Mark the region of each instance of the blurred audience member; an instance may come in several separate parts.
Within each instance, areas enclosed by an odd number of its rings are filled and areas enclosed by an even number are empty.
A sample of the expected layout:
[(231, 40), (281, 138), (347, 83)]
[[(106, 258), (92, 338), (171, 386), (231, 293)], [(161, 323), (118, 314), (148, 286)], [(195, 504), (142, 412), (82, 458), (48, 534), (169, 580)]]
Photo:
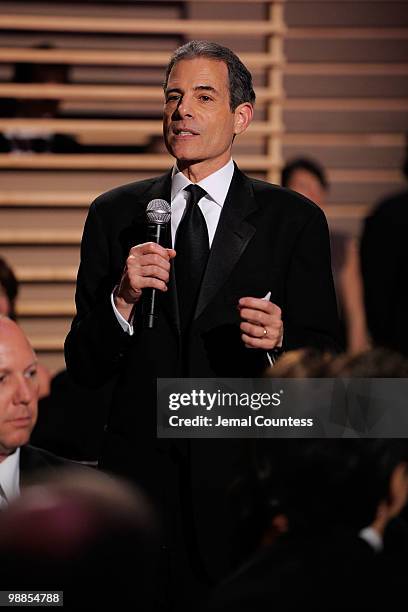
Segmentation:
[(326, 375), (330, 377), (357, 378), (408, 378), (408, 359), (400, 353), (384, 348), (377, 347), (356, 355), (345, 354), (335, 357), (329, 365)]
[(327, 377), (328, 368), (332, 361), (334, 356), (332, 353), (324, 353), (313, 348), (303, 348), (283, 353), (274, 366), (268, 369), (264, 375), (276, 378), (314, 378)]
[(356, 354), (348, 353), (337, 355), (329, 353), (323, 353), (315, 349), (309, 348), (295, 350), (284, 353), (277, 361), (275, 365), (267, 370), (266, 375), (275, 378), (326, 378), (341, 377), (348, 378), (352, 377), (371, 378), (408, 378), (408, 359), (399, 353), (385, 348), (377, 347)]
[[(273, 606), (282, 611), (293, 610), (301, 606), (321, 610), (343, 610), (348, 608), (373, 609), (381, 598), (397, 601), (405, 591), (405, 565), (408, 552), (407, 502), (408, 484), (408, 440), (346, 439), (259, 439), (250, 444), (249, 460), (243, 465), (232, 490), (234, 503), (240, 518), (240, 528), (236, 534), (236, 550), (241, 568), (215, 592), (209, 607), (211, 611), (257, 612)], [(408, 377), (408, 360), (399, 354), (385, 349), (375, 348), (357, 355), (347, 354), (338, 356), (309, 349), (290, 351), (282, 355), (267, 375), (277, 378), (331, 378), (335, 377), (392, 378)]]
[(103, 445), (104, 431), (108, 416), (108, 410), (113, 392), (114, 381), (110, 380), (103, 387), (96, 389), (90, 389), (79, 386), (71, 378), (67, 370), (62, 370), (52, 378), (50, 393), (39, 401), (39, 412), (37, 424), (32, 436), (33, 444), (69, 459), (96, 465)]
[[(365, 220), (361, 244), (361, 260), (364, 288), (365, 304), (369, 329), (375, 344), (391, 348), (408, 356), (408, 250), (407, 246), (408, 226), (408, 189), (380, 202)], [(408, 179), (408, 148), (403, 169), (404, 174)]]
[(37, 374), (37, 359), (26, 337), (16, 323), (7, 317), (0, 315), (0, 505), (5, 505), (20, 493), (20, 486), (38, 470), (59, 466), (64, 463), (62, 459), (29, 445), (30, 437), (37, 419), (37, 412), (39, 385)]
[[(56, 133), (29, 127), (14, 127), (0, 134), (0, 152), (7, 153), (65, 153), (76, 152), (79, 146), (75, 138), (71, 135)], [(58, 116), (60, 100), (50, 98), (31, 98), (27, 95), (27, 98), (0, 99), (0, 116), (14, 118), (53, 118)], [(64, 84), (68, 82), (68, 65), (55, 64), (23, 62), (15, 64), (12, 82), (23, 84), (37, 83), (42, 84), (54, 84), (59, 83)], [(39, 49), (50, 49), (50, 45), (45, 44), (35, 47)]]
[[(0, 314), (8, 317), (13, 320), (17, 320), (16, 309), (16, 302), (19, 290), (19, 283), (12, 269), (4, 259), (0, 257)], [(45, 366), (37, 362), (37, 378), (39, 386), (39, 398), (47, 397), (50, 392), (51, 374)]]
[(85, 473), (69, 470), (27, 489), (0, 515), (0, 556), (8, 562), (3, 564), (0, 580), (2, 589), (64, 591), (64, 609), (103, 610), (140, 610), (144, 612), (155, 609), (152, 588), (157, 546), (155, 521), (152, 510), (142, 494), (125, 483), (93, 470)]
[(12, 320), (16, 320), (15, 304), (18, 293), (18, 282), (12, 269), (2, 257), (0, 257), (0, 315), (9, 316)]
[[(345, 327), (345, 339), (349, 351), (356, 353), (369, 347), (369, 340), (366, 325), (360, 267), (356, 240), (343, 233), (331, 230), (330, 234), (333, 274), (341, 317)], [(327, 195), (329, 186), (324, 169), (320, 164), (308, 158), (298, 158), (286, 164), (282, 171), (281, 181), (283, 186), (298, 192), (311, 200), (324, 210), (327, 210)]]
[(308, 609), (319, 610), (374, 609), (383, 596), (393, 610), (402, 592), (394, 592), (392, 587), (399, 583), (394, 581), (382, 554), (385, 529), (392, 518), (398, 515), (406, 502), (408, 491), (408, 448), (405, 440), (299, 440), (266, 440), (257, 456), (254, 475), (259, 493), (270, 516), (270, 526), (263, 537), (263, 544), (252, 559), (215, 591), (208, 609), (212, 611), (257, 612), (269, 609), (286, 610)]
[[(0, 134), (0, 152), (16, 154), (33, 153), (115, 153), (132, 154), (145, 152), (151, 149), (154, 138), (149, 139), (147, 143), (134, 144), (106, 143), (85, 143), (71, 134), (55, 132), (34, 126), (30, 126), (15, 126)], [(66, 117), (70, 116), (61, 111), (61, 100), (52, 95), (48, 97), (45, 89), (43, 98), (31, 97), (28, 92), (26, 97), (12, 98), (0, 98), (0, 116), (15, 119), (48, 119)], [(41, 84), (48, 85), (69, 83), (69, 66), (65, 64), (49, 63), (19, 62), (15, 64), (11, 82), (22, 84)], [(52, 50), (53, 46), (47, 43), (42, 43), (33, 48), (38, 49)]]
[[(96, 463), (101, 450), (110, 399), (114, 383), (110, 381), (100, 389), (95, 390), (83, 388), (72, 381), (66, 370), (59, 372), (52, 379), (50, 373), (46, 367), (37, 362), (36, 366), (39, 389), (39, 406), (37, 423), (31, 437), (32, 444), (68, 459), (90, 463)], [(19, 286), (18, 281), (12, 269), (3, 258), (0, 258), (0, 314), (5, 315), (16, 321), (16, 301), (18, 296)]]

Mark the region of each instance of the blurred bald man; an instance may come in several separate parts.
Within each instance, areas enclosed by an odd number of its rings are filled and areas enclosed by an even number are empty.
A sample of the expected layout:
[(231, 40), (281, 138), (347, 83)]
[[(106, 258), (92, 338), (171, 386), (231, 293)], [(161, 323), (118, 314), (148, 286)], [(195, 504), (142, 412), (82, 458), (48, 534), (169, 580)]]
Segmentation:
[(53, 470), (57, 466), (66, 465), (66, 461), (47, 452), (29, 445), (30, 436), (37, 419), (39, 384), (37, 374), (37, 358), (25, 335), (15, 322), (7, 317), (0, 316), (0, 506), (4, 506), (12, 499), (20, 495), (20, 489), (25, 483), (33, 480), (35, 473), (49, 469)]

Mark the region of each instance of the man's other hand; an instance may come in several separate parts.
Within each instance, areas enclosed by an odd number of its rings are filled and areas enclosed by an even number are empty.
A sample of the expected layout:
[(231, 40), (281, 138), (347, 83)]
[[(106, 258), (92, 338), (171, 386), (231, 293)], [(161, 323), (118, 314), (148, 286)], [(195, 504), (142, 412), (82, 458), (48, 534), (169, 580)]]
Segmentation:
[(241, 338), (247, 348), (255, 348), (269, 350), (282, 346), (283, 334), (283, 326), (281, 309), (276, 304), (264, 299), (248, 297), (244, 297), (239, 300), (238, 307), (242, 321), (240, 327), (242, 333)]

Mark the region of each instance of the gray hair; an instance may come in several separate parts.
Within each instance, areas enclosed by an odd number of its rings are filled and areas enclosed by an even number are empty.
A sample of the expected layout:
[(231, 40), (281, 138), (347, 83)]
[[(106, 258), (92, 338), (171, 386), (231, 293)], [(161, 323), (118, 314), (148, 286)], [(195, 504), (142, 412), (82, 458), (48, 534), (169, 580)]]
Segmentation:
[(166, 90), (169, 76), (171, 71), (175, 64), (182, 60), (193, 59), (197, 57), (203, 57), (223, 62), (227, 65), (229, 80), (230, 106), (232, 112), (241, 104), (247, 102), (253, 105), (256, 97), (253, 89), (252, 78), (251, 74), (235, 53), (228, 48), (214, 42), (198, 40), (193, 40), (175, 50), (166, 68), (165, 79), (163, 85), (164, 90)]

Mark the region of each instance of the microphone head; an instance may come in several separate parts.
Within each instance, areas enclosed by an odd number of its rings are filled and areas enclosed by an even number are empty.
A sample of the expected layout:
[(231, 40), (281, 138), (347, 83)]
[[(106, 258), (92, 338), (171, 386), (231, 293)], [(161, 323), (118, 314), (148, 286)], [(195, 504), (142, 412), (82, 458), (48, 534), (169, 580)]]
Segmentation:
[(170, 204), (166, 201), (162, 199), (154, 199), (149, 202), (146, 209), (146, 214), (148, 223), (159, 224), (166, 224), (170, 221), (171, 213), (171, 208)]

